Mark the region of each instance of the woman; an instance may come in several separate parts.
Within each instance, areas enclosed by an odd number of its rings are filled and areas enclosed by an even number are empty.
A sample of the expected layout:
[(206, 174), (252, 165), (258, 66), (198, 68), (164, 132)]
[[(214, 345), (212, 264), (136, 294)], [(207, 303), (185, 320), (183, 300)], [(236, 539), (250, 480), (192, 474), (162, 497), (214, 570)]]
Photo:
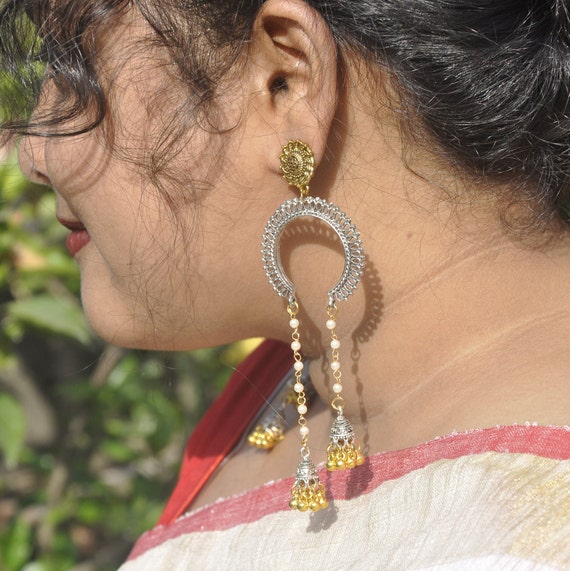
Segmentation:
[[(186, 350), (257, 336), (272, 338), (247, 360), (191, 439), (177, 488), (158, 527), (140, 540), (123, 570), (209, 568), (350, 569), (570, 569), (570, 434), (567, 428), (570, 406), (568, 334), (570, 330), (570, 242), (568, 228), (570, 193), (570, 13), (566, 1), (361, 0), (157, 1), (3, 0), (2, 5), (2, 62), (29, 90), (38, 59), (48, 64), (33, 115), (27, 122), (12, 113), (5, 122), (6, 133), (23, 132), (19, 160), (27, 177), (54, 187), (58, 217), (71, 231), (67, 245), (81, 267), (83, 305), (93, 327), (110, 342), (128, 347)], [(281, 438), (279, 419), (285, 416), (291, 430), (270, 452), (243, 445), (249, 430), (251, 443), (268, 448)], [(292, 386), (300, 429), (285, 411)], [(334, 445), (328, 471), (310, 472)], [(40, 40), (33, 40), (23, 10), (36, 24)], [(316, 395), (308, 405), (307, 369)], [(329, 441), (331, 418), (341, 435)]]

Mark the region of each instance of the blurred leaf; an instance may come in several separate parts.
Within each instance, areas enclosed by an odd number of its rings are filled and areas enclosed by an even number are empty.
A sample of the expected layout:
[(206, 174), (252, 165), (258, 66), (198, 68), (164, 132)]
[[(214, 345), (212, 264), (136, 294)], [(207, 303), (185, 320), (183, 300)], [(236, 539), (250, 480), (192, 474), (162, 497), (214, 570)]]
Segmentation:
[(77, 510), (77, 520), (87, 525), (92, 525), (104, 521), (107, 515), (107, 509), (105, 505), (99, 501), (87, 498), (80, 503)]
[(29, 563), (23, 567), (21, 571), (47, 571), (47, 567), (41, 562), (36, 561), (34, 562)]
[(53, 297), (47, 294), (35, 297), (16, 301), (8, 304), (8, 314), (11, 319), (37, 328), (69, 337), (84, 345), (90, 345), (91, 337), (80, 306), (65, 299)]
[(130, 354), (120, 361), (118, 365), (110, 373), (107, 381), (108, 385), (118, 390), (128, 383), (128, 381), (138, 374), (139, 370), (137, 361), (134, 355)]
[(32, 551), (32, 529), (18, 518), (11, 527), (0, 539), (0, 562), (2, 565), (1, 569), (7, 571), (19, 571), (24, 564), (28, 561)]
[(111, 460), (119, 462), (128, 462), (133, 459), (134, 455), (135, 455), (133, 451), (130, 447), (121, 441), (106, 440), (101, 444), (100, 448)]
[(0, 448), (4, 455), (7, 467), (14, 468), (17, 464), (24, 445), (26, 430), (25, 417), (23, 409), (20, 403), (13, 397), (5, 393), (0, 393)]
[(86, 382), (77, 382), (80, 380), (76, 378), (70, 381), (62, 381), (58, 389), (59, 397), (68, 400), (72, 404), (79, 405), (85, 401), (96, 396), (97, 388)]
[(0, 186), (2, 190), (3, 197), (7, 200), (14, 200), (18, 198), (26, 188), (29, 183), (21, 174), (18, 165), (15, 154), (12, 154), (8, 161), (5, 162), (0, 168)]

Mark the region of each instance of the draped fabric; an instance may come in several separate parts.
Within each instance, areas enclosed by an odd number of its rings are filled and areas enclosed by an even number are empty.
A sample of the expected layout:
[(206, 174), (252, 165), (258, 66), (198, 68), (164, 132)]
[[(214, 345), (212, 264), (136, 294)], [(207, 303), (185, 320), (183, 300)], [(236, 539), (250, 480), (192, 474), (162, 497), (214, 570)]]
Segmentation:
[[(570, 570), (570, 428), (510, 425), (449, 435), (412, 448), (374, 455), (354, 470), (330, 473), (321, 468), (320, 475), (328, 490), (329, 508), (315, 513), (301, 513), (287, 508), (293, 478), (276, 481), (181, 516), (204, 483), (237, 441), (290, 366), (288, 348), (273, 342), (263, 345), (235, 374), (227, 389), (191, 437), (177, 487), (158, 526), (141, 537), (120, 571), (161, 571), (246, 569), (337, 570), (422, 570), (439, 571), (500, 570), (525, 571)], [(256, 411), (235, 408), (251, 401), (239, 401), (242, 393), (259, 399)], [(212, 430), (225, 420), (224, 429), (212, 451)], [(231, 432), (241, 426), (239, 434)]]

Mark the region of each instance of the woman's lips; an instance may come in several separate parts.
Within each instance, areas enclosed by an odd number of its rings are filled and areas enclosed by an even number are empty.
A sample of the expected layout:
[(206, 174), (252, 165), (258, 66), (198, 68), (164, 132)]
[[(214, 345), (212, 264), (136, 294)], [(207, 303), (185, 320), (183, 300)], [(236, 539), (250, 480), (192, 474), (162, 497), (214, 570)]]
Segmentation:
[(68, 249), (70, 253), (73, 257), (90, 241), (90, 236), (86, 230), (74, 230), (67, 236), (66, 240), (66, 244)]
[(57, 217), (60, 223), (72, 232), (67, 236), (66, 243), (68, 249), (73, 258), (90, 240), (90, 236), (83, 224), (77, 221), (70, 221)]

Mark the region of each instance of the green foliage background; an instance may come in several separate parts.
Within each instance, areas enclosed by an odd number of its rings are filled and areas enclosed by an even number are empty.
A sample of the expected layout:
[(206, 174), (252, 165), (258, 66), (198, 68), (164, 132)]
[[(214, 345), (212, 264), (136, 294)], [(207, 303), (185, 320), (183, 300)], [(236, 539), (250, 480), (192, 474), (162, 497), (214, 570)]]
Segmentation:
[(165, 354), (127, 351), (97, 341), (85, 322), (78, 298), (79, 282), (77, 267), (64, 248), (65, 230), (55, 220), (53, 194), (47, 189), (33, 185), (22, 179), (13, 156), (3, 159), (0, 170), (0, 571), (103, 571), (116, 569), (140, 534), (154, 525), (173, 485), (188, 434), (224, 384), (232, 368), (248, 349), (242, 345), (193, 352)]

